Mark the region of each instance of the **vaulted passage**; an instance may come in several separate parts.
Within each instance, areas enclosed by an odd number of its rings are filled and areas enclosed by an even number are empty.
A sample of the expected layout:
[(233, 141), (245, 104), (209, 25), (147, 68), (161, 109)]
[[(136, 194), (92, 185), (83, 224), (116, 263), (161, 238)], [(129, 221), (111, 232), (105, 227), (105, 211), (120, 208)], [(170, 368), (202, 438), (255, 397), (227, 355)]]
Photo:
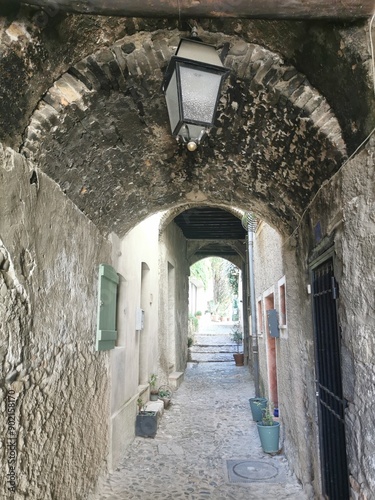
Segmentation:
[(224, 63), (231, 69), (231, 77), (223, 94), (215, 130), (207, 144), (193, 154), (178, 148), (170, 136), (164, 99), (160, 91), (162, 74), (178, 39), (179, 32), (161, 31), (122, 39), (112, 46), (89, 56), (71, 67), (48, 91), (39, 104), (26, 131), (22, 152), (55, 180), (78, 207), (106, 232), (114, 231), (122, 235), (147, 214), (177, 206), (183, 201), (230, 204), (234, 206), (245, 206), (251, 196), (253, 208), (274, 224), (281, 224), (285, 232), (295, 228), (304, 210), (321, 184), (337, 170), (346, 158), (346, 151), (339, 124), (327, 102), (293, 66), (285, 63), (281, 57), (263, 47), (221, 34), (203, 34), (206, 42), (229, 47)]
[[(150, 381), (179, 390), (188, 361), (190, 266), (208, 256), (223, 257), (242, 270), (240, 314), (246, 370), (257, 374), (260, 394), (279, 406), (282, 435), (280, 446), (307, 498), (338, 497), (326, 439), (320, 442), (324, 410), (316, 395), (316, 362), (328, 320), (323, 313), (318, 337), (313, 321), (312, 276), (328, 259), (336, 280), (334, 303), (339, 334), (326, 360), (335, 355), (335, 373), (341, 370), (340, 421), (348, 455), (338, 473), (351, 495), (369, 499), (375, 490), (373, 421), (375, 304), (373, 299), (375, 222), (374, 163), (375, 100), (374, 95), (374, 31), (366, 3), (351, 2), (353, 19), (344, 11), (326, 21), (300, 14), (298, 20), (280, 19), (280, 12), (256, 20), (239, 16), (232, 1), (230, 18), (220, 17), (216, 11), (204, 18), (185, 19), (191, 6), (182, 1), (182, 12), (162, 18), (108, 17), (68, 11), (98, 8), (98, 2), (54, 2), (11, 3), (0, 21), (0, 224), (0, 358), (4, 407), (15, 423), (13, 430), (1, 419), (1, 434), (17, 440), (17, 452), (9, 445), (0, 451), (8, 481), (0, 485), (0, 498), (16, 491), (19, 498), (87, 498), (109, 472), (115, 470), (134, 439), (137, 410), (149, 402)], [(203, 41), (214, 46), (230, 73), (221, 94), (215, 124), (207, 140), (193, 154), (177, 144), (171, 135), (161, 86), (165, 70), (181, 36), (187, 36), (195, 24)], [(103, 265), (114, 278), (111, 297), (98, 293), (98, 282)], [(107, 306), (112, 311), (108, 328), (99, 325)], [(249, 212), (257, 219), (252, 229), (246, 221)], [(293, 2), (301, 10), (311, 7), (304, 2)], [(147, 3), (149, 8), (171, 2)]]

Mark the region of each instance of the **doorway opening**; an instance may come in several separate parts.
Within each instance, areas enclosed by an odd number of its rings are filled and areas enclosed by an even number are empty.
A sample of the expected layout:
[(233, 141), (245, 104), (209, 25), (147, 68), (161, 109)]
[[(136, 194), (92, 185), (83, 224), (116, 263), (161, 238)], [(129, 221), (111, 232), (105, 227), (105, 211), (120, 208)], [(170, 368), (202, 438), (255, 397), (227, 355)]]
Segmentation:
[(167, 323), (168, 333), (167, 337), (168, 341), (168, 363), (169, 373), (173, 372), (175, 368), (176, 360), (176, 351), (175, 328), (175, 269), (173, 265), (168, 261), (168, 279), (167, 283), (168, 287), (168, 307), (167, 309), (168, 319)]
[[(269, 327), (268, 322), (265, 322), (265, 326), (267, 342), (266, 341), (268, 375), (269, 389), (270, 399), (275, 407), (278, 408), (278, 396), (277, 373), (277, 360), (276, 343), (276, 339), (270, 335), (270, 331)], [(266, 314), (268, 310), (274, 309), (275, 305), (274, 297), (274, 293), (265, 296), (264, 302)]]
[(144, 311), (144, 320), (143, 329), (139, 331), (139, 379), (138, 381), (139, 385), (146, 384), (148, 380), (148, 368), (147, 349), (149, 333), (149, 321), (148, 323), (150, 304), (150, 267), (144, 262), (141, 263), (141, 289), (140, 306), (142, 311)]
[(243, 352), (242, 342), (237, 344), (232, 338), (233, 331), (238, 328), (243, 332), (241, 310), (240, 306), (242, 302), (242, 274), (239, 268), (234, 264), (225, 259), (218, 257), (208, 257), (193, 264), (190, 269), (189, 320), (189, 327), (194, 344), (189, 349), (189, 360), (193, 362), (233, 362), (233, 354), (238, 351)]
[(331, 500), (349, 500), (349, 488), (346, 449), (345, 424), (345, 412), (346, 402), (343, 396), (341, 361), (340, 334), (336, 303), (338, 296), (338, 286), (335, 279), (333, 257), (312, 267), (313, 307), (314, 333), (315, 339), (318, 409), (320, 424), (320, 433), (319, 437), (320, 447), (323, 494)]

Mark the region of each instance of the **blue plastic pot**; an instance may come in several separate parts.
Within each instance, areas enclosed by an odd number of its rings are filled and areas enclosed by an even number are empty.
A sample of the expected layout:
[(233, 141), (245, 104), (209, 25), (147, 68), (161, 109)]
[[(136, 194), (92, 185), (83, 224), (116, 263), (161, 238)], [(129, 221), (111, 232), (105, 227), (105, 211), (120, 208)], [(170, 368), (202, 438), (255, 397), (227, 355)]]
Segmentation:
[(279, 450), (279, 445), (280, 423), (278, 422), (273, 422), (273, 425), (269, 426), (268, 425), (264, 425), (260, 422), (258, 422), (257, 425), (259, 435), (263, 451), (267, 453), (277, 453)]
[(258, 422), (262, 420), (264, 410), (266, 409), (268, 402), (267, 398), (255, 397), (249, 399), (250, 406), (253, 418), (254, 421)]

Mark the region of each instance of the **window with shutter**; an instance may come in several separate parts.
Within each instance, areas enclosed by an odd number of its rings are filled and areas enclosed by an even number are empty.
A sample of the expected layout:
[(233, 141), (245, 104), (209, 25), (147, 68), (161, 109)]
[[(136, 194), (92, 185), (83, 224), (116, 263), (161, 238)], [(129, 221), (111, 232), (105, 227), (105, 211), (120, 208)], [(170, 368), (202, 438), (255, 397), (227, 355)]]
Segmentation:
[(96, 336), (96, 350), (99, 351), (114, 349), (117, 338), (116, 322), (117, 304), (117, 289), (119, 281), (119, 277), (115, 270), (110, 266), (106, 264), (100, 264), (99, 269), (98, 296), (97, 338)]

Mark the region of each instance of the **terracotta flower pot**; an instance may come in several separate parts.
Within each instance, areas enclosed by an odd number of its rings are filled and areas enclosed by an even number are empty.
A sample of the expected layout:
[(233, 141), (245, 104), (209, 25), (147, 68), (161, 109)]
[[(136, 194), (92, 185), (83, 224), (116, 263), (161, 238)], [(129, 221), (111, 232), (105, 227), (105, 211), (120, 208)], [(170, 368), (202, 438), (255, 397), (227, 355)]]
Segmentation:
[(234, 353), (233, 355), (235, 362), (236, 366), (244, 366), (244, 354), (242, 353)]

